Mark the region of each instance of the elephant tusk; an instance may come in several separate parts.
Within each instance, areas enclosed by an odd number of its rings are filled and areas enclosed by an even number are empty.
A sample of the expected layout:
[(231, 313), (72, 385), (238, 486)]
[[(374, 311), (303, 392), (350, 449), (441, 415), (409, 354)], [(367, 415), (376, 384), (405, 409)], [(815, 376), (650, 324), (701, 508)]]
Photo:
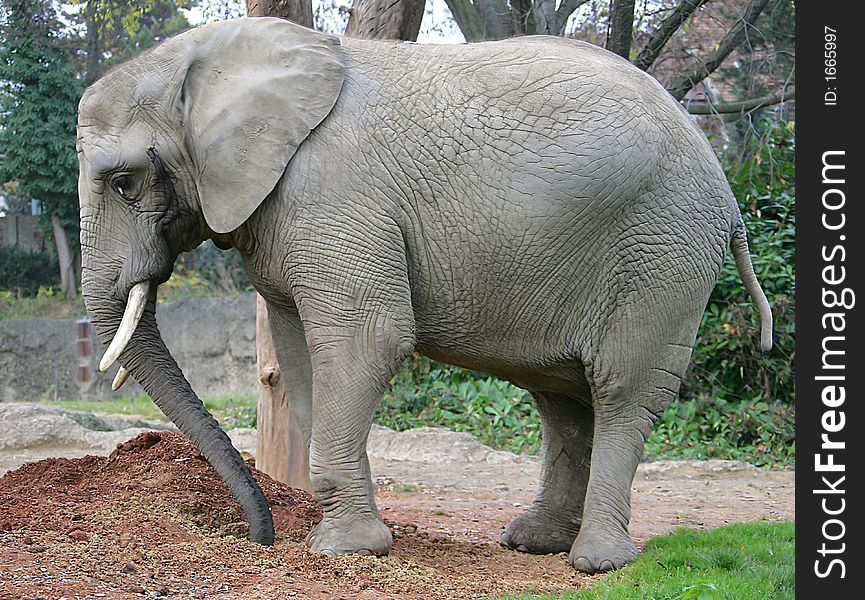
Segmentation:
[(112, 383), (112, 391), (116, 391), (121, 388), (128, 379), (130, 375), (130, 371), (126, 370), (125, 367), (121, 366), (116, 375)]
[(145, 308), (150, 286), (150, 281), (144, 281), (137, 284), (130, 290), (125, 310), (119, 327), (108, 349), (101, 360), (99, 366), (101, 372), (107, 371), (123, 351), (134, 333)]

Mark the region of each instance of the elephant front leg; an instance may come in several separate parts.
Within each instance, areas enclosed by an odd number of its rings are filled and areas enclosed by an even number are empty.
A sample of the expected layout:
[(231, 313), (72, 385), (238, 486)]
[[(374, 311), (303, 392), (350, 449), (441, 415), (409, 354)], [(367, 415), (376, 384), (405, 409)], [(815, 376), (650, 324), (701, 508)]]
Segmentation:
[[(377, 225), (372, 231), (366, 224), (356, 223), (315, 225), (315, 232), (337, 231), (339, 235), (320, 235), (299, 240), (294, 247), (289, 278), (309, 349), (312, 372), (312, 434), (310, 446), (310, 478), (316, 497), (323, 509), (323, 519), (309, 534), (307, 542), (314, 551), (329, 554), (386, 554), (394, 541), (376, 509), (366, 449), (367, 439), (376, 408), (390, 379), (397, 371), (403, 358), (414, 349), (414, 317), (401, 231), (382, 217), (379, 222), (371, 212), (365, 217)], [(340, 217), (347, 219), (351, 216), (344, 212)]]

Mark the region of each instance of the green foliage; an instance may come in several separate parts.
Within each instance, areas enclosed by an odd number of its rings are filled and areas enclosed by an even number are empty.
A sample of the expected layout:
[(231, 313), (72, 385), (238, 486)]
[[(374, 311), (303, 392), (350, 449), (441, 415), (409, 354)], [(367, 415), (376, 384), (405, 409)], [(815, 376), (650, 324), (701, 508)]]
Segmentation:
[(118, 64), (130, 59), (170, 37), (191, 28), (190, 24), (179, 8), (191, 8), (199, 4), (198, 0), (149, 0), (150, 7), (141, 7), (141, 13), (137, 15), (137, 24), (123, 22), (125, 35), (121, 34), (117, 50), (109, 59), (108, 64)]
[(124, 33), (134, 34), (141, 28), (141, 18), (153, 9), (157, 0), (70, 0), (69, 4), (80, 10), (64, 16), (73, 17), (80, 14), (85, 19), (89, 28), (97, 30), (102, 34), (117, 37)]
[(702, 459), (719, 458), (744, 461), (762, 467), (792, 466), (795, 459), (795, 417), (793, 408), (790, 404), (759, 401), (726, 402), (721, 400), (703, 397), (699, 399), (676, 402), (665, 412), (655, 425), (646, 445), (646, 452), (651, 460), (672, 459)]
[(225, 251), (219, 250), (212, 242), (207, 241), (192, 251), (181, 255), (179, 262), (184, 268), (197, 271), (205, 283), (217, 294), (231, 294), (253, 290), (244, 268), (240, 253), (235, 248)]
[(23, 198), (42, 199), (45, 215), (59, 214), (64, 227), (71, 231), (77, 231), (78, 214), (77, 199), (76, 115), (81, 89), (70, 54), (64, 45), (52, 3), (46, 0), (7, 0), (0, 16), (0, 147), (3, 153), (0, 162), (0, 183), (18, 181), (16, 195)]
[(723, 599), (718, 590), (718, 586), (711, 582), (701, 580), (696, 582), (692, 585), (686, 586), (681, 594), (676, 596), (675, 600), (721, 600)]
[(399, 430), (425, 426), (446, 427), (455, 431), (465, 431), (473, 434), (483, 443), (492, 447), (517, 452), (536, 453), (540, 447), (540, 425), (536, 409), (529, 393), (506, 382), (483, 374), (441, 364), (416, 354), (407, 360), (407, 364), (391, 382), (377, 415), (377, 423)]
[(764, 136), (752, 136), (750, 151), (745, 158), (726, 165), (728, 178), (739, 203), (748, 230), (752, 261), (756, 273), (773, 309), (775, 320), (774, 349), (767, 354), (760, 351), (759, 315), (740, 281), (731, 256), (726, 261), (703, 318), (688, 373), (681, 390), (682, 400), (694, 400), (706, 396), (719, 400), (743, 402), (774, 401), (792, 403), (794, 395), (793, 358), (794, 351), (795, 243), (795, 144), (792, 123), (766, 121), (761, 124)]
[(10, 292), (10, 297), (20, 298), (36, 296), (40, 289), (48, 288), (59, 283), (58, 267), (55, 259), (50, 254), (33, 252), (14, 247), (0, 247), (0, 291)]
[(175, 268), (169, 280), (159, 286), (158, 298), (159, 302), (171, 302), (181, 300), (204, 297), (212, 295), (198, 272), (193, 270), (188, 270), (180, 268)]
[(67, 410), (91, 413), (102, 413), (135, 416), (152, 421), (167, 421), (165, 416), (149, 397), (143, 394), (137, 397), (130, 397), (99, 401), (75, 400), (57, 402), (50, 400), (50, 393), (39, 399), (39, 402), (61, 407)]
[(253, 290), (243, 268), (241, 256), (237, 250), (219, 251), (209, 240), (191, 252), (182, 254), (177, 260), (171, 278), (159, 287), (159, 301), (165, 302), (212, 296), (230, 295)]
[[(69, 318), (86, 314), (83, 300), (67, 301), (60, 297), (52, 297), (46, 293), (49, 287), (57, 284), (56, 261), (51, 255), (33, 255), (14, 249), (0, 248), (0, 320), (17, 320), (47, 318), (52, 319)], [(178, 260), (171, 279), (160, 286), (158, 297), (160, 302), (166, 302), (213, 296), (231, 295), (252, 290), (237, 250), (220, 251), (208, 241), (192, 252), (183, 254)], [(37, 295), (40, 288), (46, 288), (46, 292)]]
[(174, 35), (190, 28), (190, 24), (180, 9), (188, 9), (199, 5), (199, 0), (72, 0), (72, 4), (82, 8), (74, 17), (86, 24), (87, 53), (97, 48), (100, 55), (97, 59), (100, 64), (100, 72), (107, 66), (121, 63), (136, 56), (145, 50)]

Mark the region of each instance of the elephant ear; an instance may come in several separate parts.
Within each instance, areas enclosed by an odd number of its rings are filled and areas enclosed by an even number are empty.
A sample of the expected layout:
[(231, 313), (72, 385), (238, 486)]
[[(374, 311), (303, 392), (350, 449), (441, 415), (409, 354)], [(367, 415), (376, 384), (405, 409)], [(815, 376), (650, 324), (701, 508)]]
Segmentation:
[(199, 28), (183, 47), (190, 59), (179, 97), (184, 139), (195, 169), (202, 211), (210, 228), (217, 233), (229, 233), (246, 221), (276, 185), (299, 146), (332, 109), (340, 92), (344, 77), (344, 67), (340, 59), (338, 39), (280, 19), (268, 18), (248, 18), (216, 23)]

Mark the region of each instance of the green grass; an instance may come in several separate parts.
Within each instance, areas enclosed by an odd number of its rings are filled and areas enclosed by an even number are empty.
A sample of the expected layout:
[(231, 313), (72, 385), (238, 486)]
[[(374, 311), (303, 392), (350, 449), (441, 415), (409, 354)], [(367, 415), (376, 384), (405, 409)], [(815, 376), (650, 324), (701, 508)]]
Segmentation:
[[(69, 410), (87, 412), (96, 412), (136, 416), (146, 420), (167, 422), (166, 418), (161, 411), (147, 395), (142, 395), (136, 398), (124, 398), (101, 401), (64, 401), (56, 402), (44, 400), (41, 402)], [(224, 397), (204, 400), (205, 407), (209, 410), (225, 429), (229, 430), (240, 427), (255, 427), (257, 402), (256, 397)]]
[(707, 531), (680, 529), (669, 535), (651, 539), (634, 563), (603, 577), (589, 590), (560, 595), (508, 596), (510, 600), (523, 598), (590, 600), (793, 600), (795, 593), (794, 548), (794, 524), (790, 522), (778, 523), (739, 523)]
[(36, 297), (16, 298), (9, 292), (0, 292), (0, 321), (7, 320), (56, 319), (70, 319), (86, 314), (83, 297), (79, 295), (76, 299), (69, 301), (52, 294), (42, 294)]

